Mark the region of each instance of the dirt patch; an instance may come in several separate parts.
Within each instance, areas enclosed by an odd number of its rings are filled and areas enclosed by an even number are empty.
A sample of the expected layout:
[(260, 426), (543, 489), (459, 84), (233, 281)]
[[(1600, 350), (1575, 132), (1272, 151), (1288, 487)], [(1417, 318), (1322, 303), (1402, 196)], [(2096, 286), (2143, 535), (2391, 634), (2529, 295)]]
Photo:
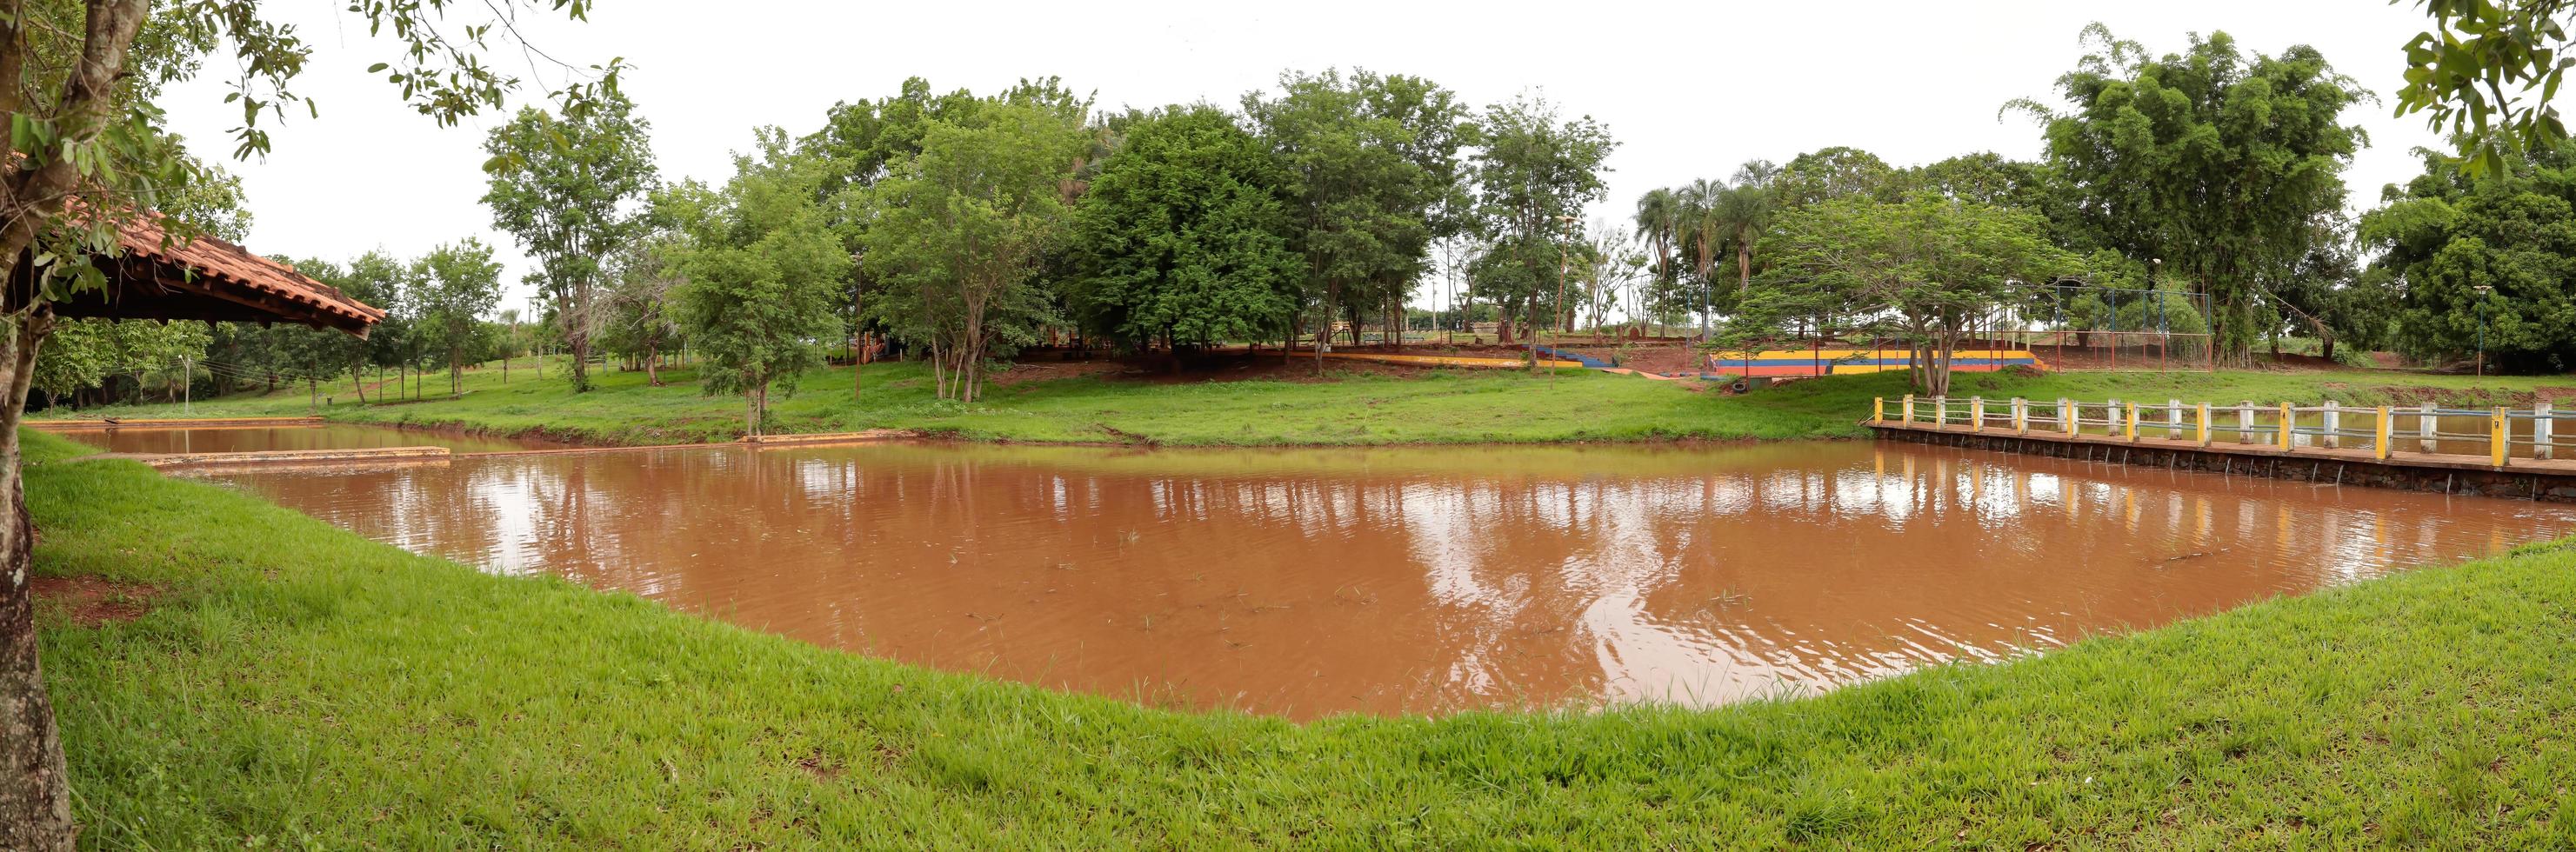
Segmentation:
[(120, 583), (93, 577), (35, 577), (31, 584), (32, 595), (38, 601), (62, 608), (73, 624), (84, 628), (130, 621), (150, 611), (153, 600), (163, 589), (150, 584)]
[(815, 749), (809, 755), (797, 760), (796, 764), (799, 768), (820, 781), (829, 781), (837, 779), (846, 773), (846, 768), (837, 762), (831, 760), (819, 749)]

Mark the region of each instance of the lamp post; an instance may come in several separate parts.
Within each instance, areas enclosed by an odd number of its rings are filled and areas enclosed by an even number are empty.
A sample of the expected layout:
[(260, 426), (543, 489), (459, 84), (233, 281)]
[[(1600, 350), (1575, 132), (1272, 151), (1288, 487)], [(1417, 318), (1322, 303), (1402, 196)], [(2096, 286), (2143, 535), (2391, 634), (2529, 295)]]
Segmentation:
[(2477, 285), (2472, 287), (2478, 295), (2477, 304), (2478, 327), (2476, 364), (2478, 377), (2484, 377), (2484, 337), (2486, 330), (2486, 307), (2487, 299), (2493, 288), (2488, 285)]

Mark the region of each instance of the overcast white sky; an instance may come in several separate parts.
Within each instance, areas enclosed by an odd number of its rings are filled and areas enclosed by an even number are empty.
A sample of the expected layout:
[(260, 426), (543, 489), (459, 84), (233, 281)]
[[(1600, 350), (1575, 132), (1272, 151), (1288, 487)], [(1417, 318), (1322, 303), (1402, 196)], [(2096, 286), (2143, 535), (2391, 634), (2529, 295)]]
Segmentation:
[[(601, 0), (587, 25), (549, 22), (528, 27), (539, 48), (578, 66), (623, 56), (632, 66), (624, 85), (650, 121), (663, 174), (721, 182), (759, 124), (810, 132), (833, 102), (893, 94), (906, 76), (926, 76), (936, 90), (994, 91), (1021, 77), (1056, 76), (1110, 108), (1205, 100), (1229, 106), (1289, 68), (1359, 67), (1426, 76), (1483, 105), (1528, 89), (1605, 122), (1620, 142), (1599, 216), (1624, 216), (1642, 191), (1699, 177), (1724, 177), (1749, 157), (1785, 161), (1804, 150), (1850, 144), (1903, 166), (1986, 149), (2022, 159), (2038, 155), (2039, 129), (2025, 117), (1996, 115), (2014, 97), (2054, 98), (2050, 83), (2079, 57), (2078, 30), (2096, 20), (2160, 53), (2181, 49), (2187, 32), (2229, 31), (2247, 49), (2271, 54), (2298, 42), (2317, 46), (2339, 70), (2384, 96), (2403, 78), (2402, 45), (2426, 20), (2412, 5), (2369, 0), (2164, 0), (2121, 3), (1851, 0), (1830, 4), (1760, 2), (1477, 4), (1465, 11), (1432, 4), (1307, 2), (1285, 8), (1223, 3), (876, 3)], [(516, 304), (525, 304), (524, 259), (480, 205), (483, 132), (500, 117), (442, 130), (399, 106), (396, 91), (363, 69), (392, 55), (339, 0), (268, 3), (318, 48), (297, 89), (321, 102), (320, 120), (297, 115), (275, 134), (275, 152), (264, 161), (227, 164), (244, 178), (255, 220), (247, 245), (260, 253), (343, 259), (378, 246), (406, 256), (473, 234), (500, 247)], [(2372, 137), (2347, 177), (2356, 207), (2374, 204), (2381, 186), (2416, 172), (2409, 149), (2439, 141), (2416, 118), (2394, 119), (2387, 104), (2365, 104), (2346, 114)], [(167, 95), (171, 124), (208, 156), (222, 155), (239, 112), (225, 104), (220, 71)], [(508, 54), (500, 63), (530, 77), (528, 62)], [(560, 70), (539, 65), (543, 84), (560, 83)]]

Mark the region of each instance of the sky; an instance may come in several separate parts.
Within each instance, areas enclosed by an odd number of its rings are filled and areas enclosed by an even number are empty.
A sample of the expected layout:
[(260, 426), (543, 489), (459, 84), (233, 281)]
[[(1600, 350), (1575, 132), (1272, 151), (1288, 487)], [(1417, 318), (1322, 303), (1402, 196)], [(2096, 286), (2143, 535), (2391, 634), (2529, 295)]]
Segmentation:
[[(1642, 192), (1699, 178), (1725, 178), (1749, 158), (1786, 162), (1800, 152), (1838, 145), (1864, 148), (1901, 167), (1983, 150), (2036, 159), (2042, 142), (2036, 122), (1999, 109), (2017, 97), (2056, 102), (2052, 83), (2084, 54), (2078, 32), (2096, 20), (2158, 54), (2184, 49), (2190, 32), (2228, 31), (2248, 51), (2271, 53), (2306, 43), (2381, 99), (2345, 113), (2372, 141), (2346, 175), (2356, 210), (2376, 204), (2382, 185), (2407, 180), (2420, 168), (2410, 149), (2439, 143), (2418, 116), (2397, 119), (2385, 100), (2403, 78), (2403, 44), (2427, 22), (2414, 4), (2363, 0), (2168, 0), (2123, 3), (1851, 0), (1829, 5), (1772, 2), (1479, 4), (1467, 15), (1440, 4), (1309, 2), (1291, 5), (1208, 3), (874, 3), (600, 0), (585, 23), (525, 12), (520, 29), (553, 63), (506, 46), (491, 61), (529, 81), (522, 102), (562, 84), (575, 69), (623, 58), (623, 87), (649, 121), (662, 175), (721, 183), (759, 125), (809, 133), (833, 103), (895, 94), (906, 77), (924, 76), (936, 91), (994, 92), (1023, 77), (1057, 76), (1107, 109), (1205, 101), (1232, 107), (1246, 92), (1271, 87), (1283, 69), (1363, 68), (1428, 77), (1481, 106), (1528, 92), (1605, 123), (1620, 145), (1609, 160), (1608, 193), (1590, 217), (1623, 221)], [(338, 2), (267, 3), (268, 13), (297, 26), (315, 52), (294, 90), (319, 101), (319, 119), (297, 112), (275, 128), (272, 154), (225, 165), (242, 177), (255, 218), (246, 245), (258, 253), (342, 260), (377, 247), (405, 257), (473, 235), (497, 247), (513, 292), (503, 306), (527, 304), (526, 259), (480, 204), (484, 134), (504, 113), (443, 128), (401, 106), (396, 89), (364, 70), (395, 51)], [(173, 87), (163, 99), (172, 127), (210, 158), (224, 155), (239, 118), (219, 62), (201, 79)]]

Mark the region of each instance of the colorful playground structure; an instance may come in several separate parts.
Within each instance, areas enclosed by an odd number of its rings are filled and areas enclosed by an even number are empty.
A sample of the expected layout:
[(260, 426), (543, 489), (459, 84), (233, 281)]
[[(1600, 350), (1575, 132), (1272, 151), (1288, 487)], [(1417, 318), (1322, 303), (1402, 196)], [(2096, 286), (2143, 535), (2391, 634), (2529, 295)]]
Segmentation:
[[(1906, 349), (1821, 348), (1808, 350), (1782, 350), (1717, 352), (1706, 357), (1708, 371), (1752, 378), (1785, 378), (1859, 374), (1910, 369), (1913, 355)], [(2048, 372), (2052, 368), (2032, 352), (2025, 350), (1972, 349), (1953, 352), (1951, 369), (1959, 372), (1993, 372), (2016, 366)]]

